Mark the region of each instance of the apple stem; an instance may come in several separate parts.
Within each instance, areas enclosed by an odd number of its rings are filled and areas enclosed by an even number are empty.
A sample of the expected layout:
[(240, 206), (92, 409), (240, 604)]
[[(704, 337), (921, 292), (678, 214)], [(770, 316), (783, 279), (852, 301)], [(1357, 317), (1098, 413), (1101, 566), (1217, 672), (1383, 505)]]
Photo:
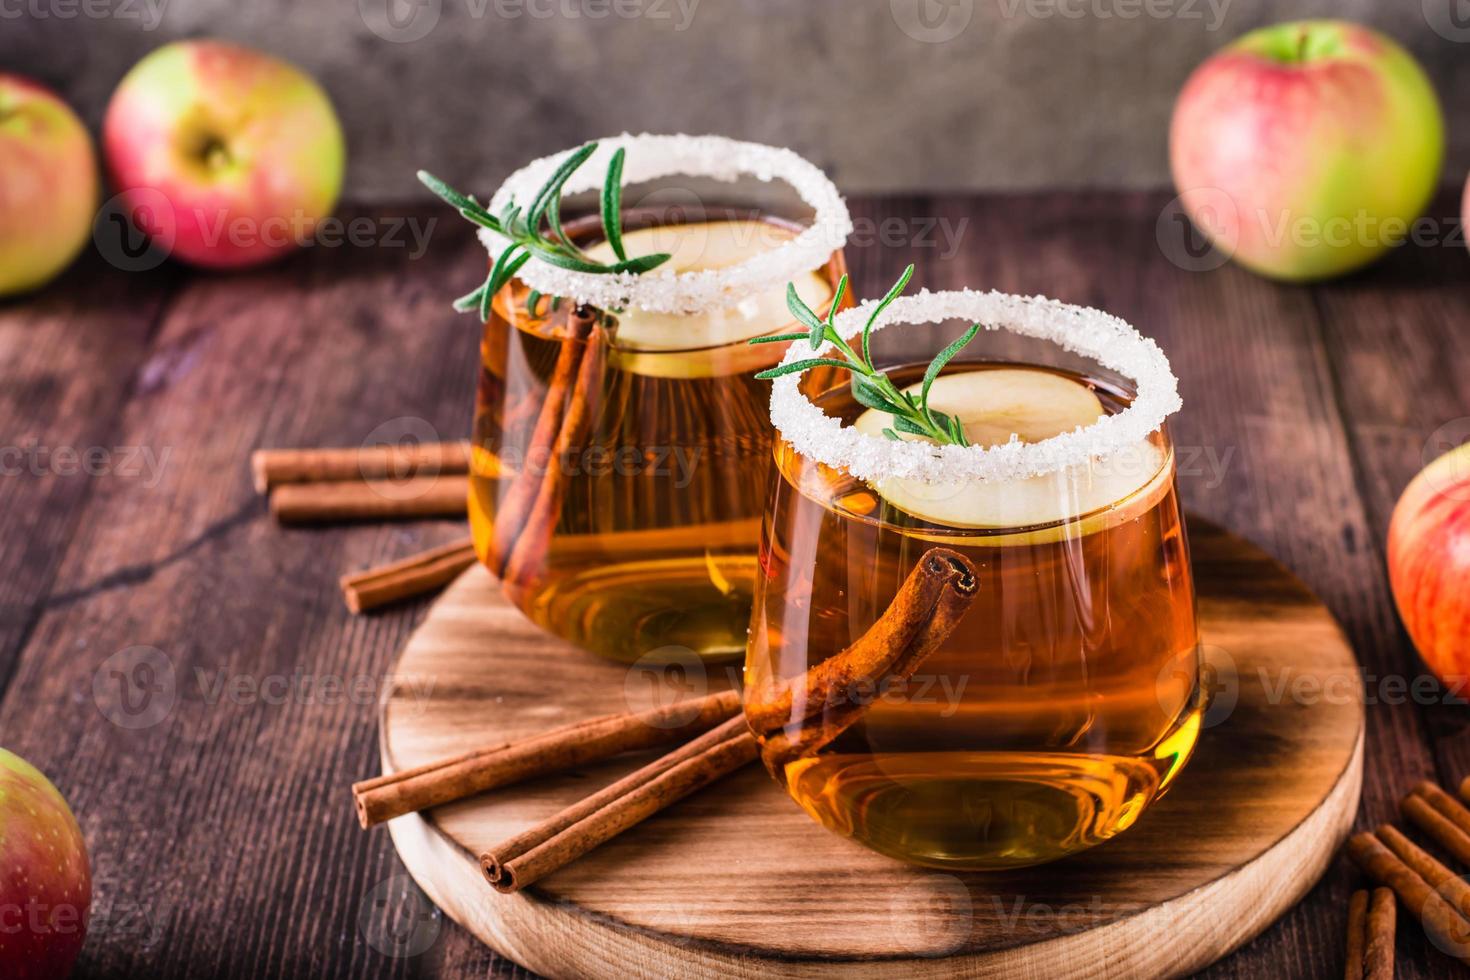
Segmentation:
[(227, 148), (223, 142), (215, 139), (211, 139), (206, 143), (203, 157), (207, 166), (212, 169), (218, 169), (231, 163), (231, 158)]

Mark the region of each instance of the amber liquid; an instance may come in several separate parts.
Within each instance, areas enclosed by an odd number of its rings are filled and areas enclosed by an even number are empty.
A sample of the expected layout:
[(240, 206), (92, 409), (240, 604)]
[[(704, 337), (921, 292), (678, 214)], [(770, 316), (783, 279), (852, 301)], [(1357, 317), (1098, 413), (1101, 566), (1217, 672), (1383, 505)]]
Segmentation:
[[(761, 511), (769, 487), (773, 432), (768, 413), (769, 384), (752, 376), (782, 357), (786, 344), (749, 345), (746, 341), (677, 351), (621, 348), (614, 328), (602, 354), (604, 365), (596, 391), (582, 393), (591, 400), (591, 428), (586, 439), (566, 461), (559, 508), (544, 559), (521, 586), (505, 585), (508, 596), (539, 626), (597, 654), (628, 663), (644, 659), (673, 662), (736, 660), (744, 656), (752, 602)], [(482, 367), (475, 420), (469, 515), (478, 555), (489, 564), (497, 509), (515, 475), (525, 467), (531, 436), (566, 329), (570, 303), (553, 312), (544, 299), (536, 317), (527, 314), (525, 286), (515, 281), (496, 297), (482, 340)], [(834, 285), (842, 270), (839, 253), (822, 272)], [(789, 323), (771, 333), (790, 332)]]
[[(1047, 526), (965, 529), (936, 525), (898, 510), (864, 484), (797, 455), (783, 443), (775, 448), (779, 474), (761, 547), (762, 579), (753, 620), (746, 686), (797, 675), (848, 646), (881, 615), (925, 549), (939, 543), (965, 554), (979, 571), (979, 594), (957, 629), (904, 686), (878, 700), (853, 727), (812, 757), (799, 758), (774, 774), (794, 799), (823, 825), (893, 857), (922, 865), (963, 869), (1003, 869), (1049, 861), (1099, 843), (1128, 828), (1166, 788), (1190, 755), (1199, 730), (1197, 626), (1190, 566), (1167, 441), (1158, 436), (1159, 471), (1127, 498)], [(862, 411), (842, 388), (818, 400), (827, 413), (850, 420)], [(1108, 412), (1124, 408), (1127, 396), (1096, 382), (1092, 383)], [(906, 384), (923, 372), (917, 367), (893, 375)], [(951, 366), (950, 371), (987, 369), (973, 364)]]

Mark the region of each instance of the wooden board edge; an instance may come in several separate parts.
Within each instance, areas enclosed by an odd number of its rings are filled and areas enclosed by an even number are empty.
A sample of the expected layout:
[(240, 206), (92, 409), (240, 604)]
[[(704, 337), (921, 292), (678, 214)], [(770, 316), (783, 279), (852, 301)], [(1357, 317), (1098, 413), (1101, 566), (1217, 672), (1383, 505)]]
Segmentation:
[[(897, 968), (919, 979), (961, 975), (1032, 976), (1042, 963), (1057, 980), (1090, 978), (1103, 957), (1118, 975), (1182, 976), (1202, 969), (1253, 939), (1312, 890), (1327, 869), (1353, 825), (1361, 790), (1365, 730), (1361, 726), (1351, 760), (1320, 807), (1255, 861), (1171, 901), (1100, 927), (1030, 945), (940, 958), (887, 958), (879, 960), (782, 959), (778, 953), (728, 951), (703, 942), (631, 928), (570, 905), (525, 894), (502, 896), (492, 891), (481, 879), (476, 861), (423, 817), (413, 814), (389, 822), (393, 842), (410, 874), (445, 913), (504, 956), (547, 977), (625, 977), (631, 973), (712, 978), (770, 976), (813, 978), (891, 976)], [(483, 902), (459, 902), (454, 893), (484, 895)], [(455, 885), (440, 888), (428, 870)], [(525, 937), (537, 937), (534, 947), (525, 944)]]

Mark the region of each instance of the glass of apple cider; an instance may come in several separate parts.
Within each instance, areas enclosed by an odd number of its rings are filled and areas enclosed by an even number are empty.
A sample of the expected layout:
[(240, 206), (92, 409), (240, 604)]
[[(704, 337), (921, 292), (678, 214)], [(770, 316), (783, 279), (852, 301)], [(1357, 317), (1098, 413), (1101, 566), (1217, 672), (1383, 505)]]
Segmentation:
[[(515, 604), (538, 625), (586, 649), (617, 660), (719, 661), (743, 657), (755, 581), (757, 541), (773, 452), (766, 386), (751, 374), (780, 360), (786, 344), (752, 346), (747, 341), (793, 328), (786, 302), (787, 281), (811, 304), (829, 304), (844, 268), (841, 243), (851, 222), (830, 184), (804, 196), (819, 212), (808, 222), (752, 206), (717, 207), (677, 194), (678, 208), (627, 208), (622, 213), (622, 246), (627, 255), (668, 253), (669, 261), (625, 286), (626, 296), (607, 295), (617, 284), (591, 283), (595, 296), (579, 295), (577, 277), (543, 269), (547, 283), (524, 271), (496, 294), (483, 330), (468, 514), (477, 550)], [(698, 171), (754, 145), (710, 138), (635, 137), (603, 142), (626, 146), (629, 177)], [(564, 225), (576, 246), (592, 259), (611, 260), (614, 251), (595, 215)], [(812, 167), (788, 152), (754, 147), (799, 163), (795, 186), (826, 183)], [(814, 245), (811, 221), (825, 225)]]
[[(899, 299), (884, 322), (918, 323), (960, 317), (1060, 344), (1105, 365), (1090, 371), (1025, 362), (952, 361), (932, 385), (929, 404), (960, 419), (970, 444), (939, 447), (921, 439), (884, 436), (893, 417), (859, 403), (845, 382), (813, 396), (792, 375), (777, 380), (772, 412), (779, 429), (746, 668), (747, 711), (768, 767), (796, 802), (824, 826), (892, 857), (931, 867), (993, 871), (1051, 861), (1099, 843), (1129, 828), (1167, 788), (1191, 754), (1200, 728), (1199, 667), (1194, 588), (1165, 417), (1178, 407), (1176, 385), (1161, 352), (1120, 321), (1096, 312), (1036, 299), (957, 291)], [(904, 671), (886, 677), (842, 666), (854, 649), (893, 646), (894, 612), (904, 602), (914, 624), (945, 613), (952, 621)], [(930, 564), (965, 593), (947, 611), (913, 607), (914, 586)], [(916, 391), (939, 343), (915, 361), (883, 365), (897, 389)], [(866, 306), (837, 317), (840, 334), (860, 324)], [(762, 703), (778, 688), (785, 700)]]

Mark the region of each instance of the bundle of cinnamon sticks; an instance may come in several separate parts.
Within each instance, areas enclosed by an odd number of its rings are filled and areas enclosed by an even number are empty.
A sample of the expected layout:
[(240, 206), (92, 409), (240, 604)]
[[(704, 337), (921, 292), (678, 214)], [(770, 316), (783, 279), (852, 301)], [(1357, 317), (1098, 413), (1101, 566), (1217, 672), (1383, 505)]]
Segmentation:
[(891, 605), (854, 644), (796, 678), (770, 683), (748, 694), (743, 716), (740, 693), (730, 690), (646, 712), (607, 716), (559, 728), (525, 740), (493, 746), (353, 785), (354, 802), (363, 827), (493, 789), (660, 744), (691, 739), (660, 758), (480, 855), (486, 879), (500, 892), (517, 892), (677, 801), (751, 762), (761, 753), (774, 773), (796, 759), (819, 752), (860, 720), (876, 698), (906, 680), (957, 627), (976, 596), (978, 582), (973, 564), (956, 552), (938, 546), (925, 553), (903, 583)]
[(462, 516), (466, 513), (467, 475), (470, 471), (470, 447), (468, 441), (459, 441), (319, 449), (261, 449), (252, 454), (251, 465), (256, 491), (269, 496), (271, 513), (283, 524), (299, 524), (444, 516)]
[[(1463, 964), (1470, 965), (1470, 884), (1391, 825), (1386, 823), (1373, 831), (1356, 834), (1347, 844), (1348, 855), (1368, 877), (1380, 885), (1369, 902), (1365, 892), (1355, 895), (1349, 911), (1347, 978), (1378, 980), (1393, 976), (1394, 910), (1387, 892), (1397, 896), (1407, 912), (1420, 922), (1434, 946)], [(1421, 782), (1401, 801), (1400, 812), (1406, 820), (1462, 865), (1470, 867), (1470, 809), (1461, 801), (1470, 802), (1470, 777), (1460, 783), (1459, 801), (1433, 782)]]
[[(471, 451), (468, 441), (385, 445), (348, 448), (256, 450), (250, 461), (255, 489), (269, 496), (271, 513), (283, 524), (335, 523), (344, 521), (463, 517), (466, 513)], [(476, 558), (472, 540), (466, 537), (384, 566), (343, 576), (339, 582), (349, 611), (359, 613), (440, 589), (473, 564)]]

